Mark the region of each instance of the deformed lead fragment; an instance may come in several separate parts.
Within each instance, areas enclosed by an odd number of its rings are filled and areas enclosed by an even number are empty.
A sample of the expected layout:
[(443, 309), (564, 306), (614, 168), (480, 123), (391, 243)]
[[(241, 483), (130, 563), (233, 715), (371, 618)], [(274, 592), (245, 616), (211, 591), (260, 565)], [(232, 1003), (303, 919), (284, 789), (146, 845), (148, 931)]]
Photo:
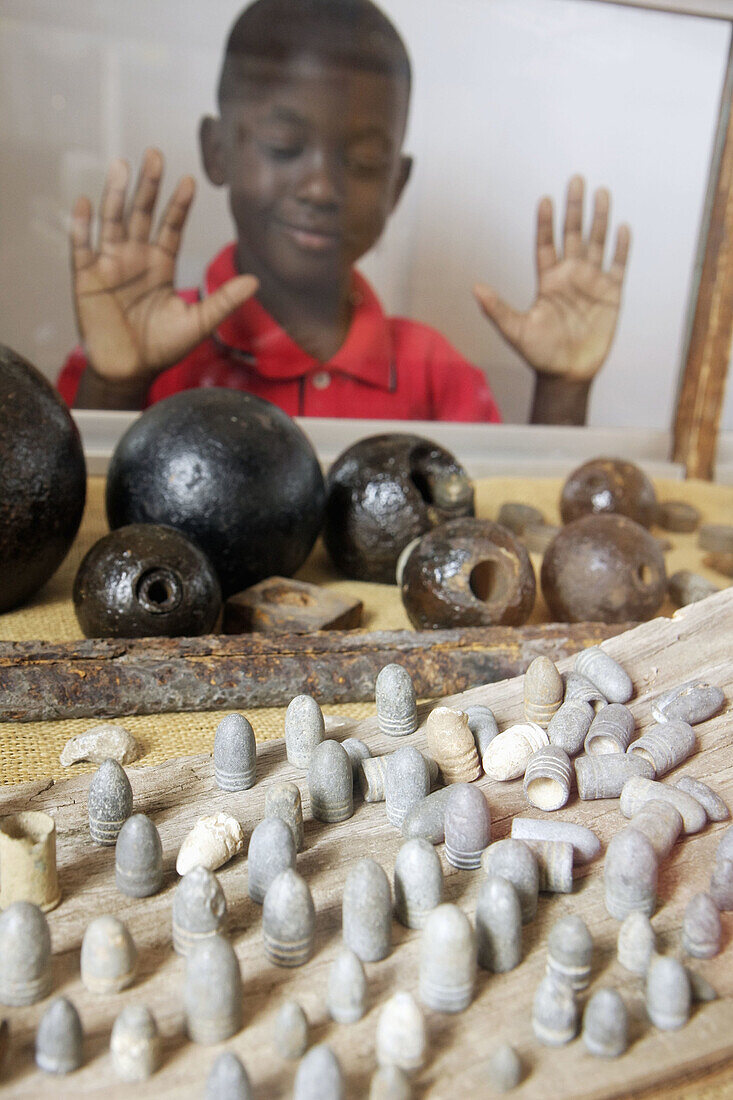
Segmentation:
[(214, 1061), (207, 1077), (204, 1100), (252, 1100), (252, 1092), (248, 1074), (237, 1055), (232, 1051), (224, 1051)]
[(385, 790), (386, 812), (389, 823), (400, 829), (404, 819), (410, 809), (428, 795), (430, 790), (430, 779), (427, 761), (417, 748), (405, 744), (389, 755), (387, 759)]
[(294, 967), (304, 964), (312, 953), (315, 925), (315, 908), (309, 887), (305, 880), (290, 867), (277, 874), (267, 889), (263, 904), (262, 927), (265, 955), (276, 965), (283, 967)]
[(625, 1004), (619, 993), (612, 989), (604, 988), (596, 991), (587, 1002), (583, 1015), (582, 1036), (585, 1045), (591, 1054), (604, 1057), (617, 1057), (624, 1053), (628, 1046), (628, 1015)]
[(121, 1011), (113, 1024), (110, 1043), (112, 1063), (117, 1076), (123, 1081), (131, 1083), (145, 1081), (159, 1069), (161, 1053), (161, 1042), (155, 1018), (145, 1005), (129, 1004)]
[(238, 713), (232, 713), (225, 716), (217, 726), (214, 741), (214, 771), (217, 787), (230, 793), (251, 788), (256, 780), (256, 748), (254, 732), (250, 723), (244, 716)]
[(568, 801), (572, 784), (573, 768), (568, 754), (556, 745), (549, 745), (538, 750), (529, 760), (525, 773), (523, 785), (525, 796), (531, 804), (541, 810), (552, 811), (562, 808)]
[(593, 951), (593, 940), (585, 922), (579, 916), (572, 914), (561, 918), (553, 924), (548, 937), (547, 971), (568, 982), (576, 992), (586, 989), (590, 981)]
[(405, 668), (394, 662), (383, 667), (377, 676), (375, 694), (378, 723), (381, 731), (391, 736), (402, 736), (415, 732), (418, 723), (415, 691), (409, 674)]
[(721, 689), (702, 680), (696, 679), (682, 684), (663, 694), (654, 701), (651, 709), (652, 715), (658, 723), (671, 719), (678, 719), (693, 725), (703, 722), (718, 712), (725, 702), (725, 696)]
[(263, 903), (266, 894), (272, 882), (284, 870), (294, 868), (296, 863), (295, 841), (288, 825), (279, 817), (266, 817), (259, 822), (253, 831), (250, 839), (247, 864), (248, 876), (248, 893), (251, 899), (259, 904)]
[(349, 947), (342, 947), (329, 968), (327, 994), (327, 1005), (330, 1016), (336, 1023), (345, 1024), (355, 1023), (362, 1018), (366, 1010), (367, 982), (363, 964), (357, 955)]
[(220, 812), (199, 819), (191, 831), (184, 839), (179, 850), (176, 862), (176, 872), (181, 876), (185, 875), (197, 865), (215, 871), (244, 849), (244, 834), (240, 821), (226, 813)]
[(394, 869), (394, 906), (396, 919), (407, 928), (422, 928), (430, 911), (441, 903), (443, 890), (443, 873), (440, 859), (431, 843), (423, 838), (411, 838), (402, 845), (396, 857)]
[(468, 919), (461, 909), (451, 903), (443, 903), (430, 913), (423, 929), (420, 948), (419, 995), (422, 1003), (436, 1011), (453, 1013), (463, 1011), (471, 1003), (476, 978), (477, 958), (477, 946), (474, 931)]
[(325, 823), (335, 823), (351, 818), (354, 810), (352, 766), (348, 755), (339, 742), (326, 740), (317, 745), (313, 752), (308, 770), (308, 784), (310, 795), (311, 813), (314, 818)]
[(320, 1044), (313, 1047), (300, 1061), (295, 1077), (292, 1100), (343, 1100), (344, 1094), (343, 1074), (338, 1059), (329, 1046)]
[(157, 827), (146, 814), (134, 814), (126, 820), (117, 838), (115, 853), (115, 877), (117, 888), (128, 896), (138, 898), (150, 896), (158, 892), (161, 887), (163, 879), (163, 863), (161, 839)]
[(300, 852), (304, 846), (304, 828), (301, 793), (299, 788), (295, 783), (287, 782), (277, 782), (267, 787), (265, 795), (265, 817), (277, 817), (282, 819), (290, 828), (295, 844), (296, 852)]
[(491, 741), (483, 757), (483, 767), (487, 776), (498, 781), (509, 781), (523, 775), (532, 756), (538, 749), (549, 745), (549, 739), (546, 731), (536, 723), (526, 722), (510, 726)]
[(535, 1036), (542, 1044), (550, 1046), (561, 1046), (571, 1041), (578, 1032), (578, 1011), (574, 991), (570, 985), (553, 974), (546, 974), (540, 983), (534, 996), (532, 1015), (532, 1025)]
[(489, 806), (485, 796), (479, 788), (466, 783), (457, 783), (451, 786), (451, 792), (446, 803), (444, 823), (446, 857), (451, 865), (461, 869), (474, 869), (479, 866), (482, 853), (491, 840), (491, 818)]
[[(446, 783), (464, 782), (469, 783), (477, 779), (481, 771), (478, 750), (465, 713), (457, 708), (440, 706), (433, 709), (428, 716), (426, 723), (427, 744), (430, 755), (436, 761)], [(491, 751), (491, 742), (487, 751)]]
[(448, 786), (434, 791), (411, 809), (406, 816), (402, 825), (403, 836), (407, 838), (419, 837), (427, 840), (434, 845), (442, 843), (445, 837), (444, 828), (445, 812), (451, 788)]
[(608, 913), (617, 920), (624, 920), (633, 910), (639, 910), (651, 917), (656, 907), (656, 895), (658, 868), (657, 856), (649, 840), (641, 833), (630, 827), (613, 836), (609, 843), (604, 862), (605, 902)]
[(288, 762), (299, 769), (305, 770), (309, 767), (314, 750), (325, 738), (325, 726), (322, 711), (315, 699), (311, 695), (302, 694), (292, 699), (287, 708), (285, 719), (285, 734), (286, 754)]
[(120, 765), (131, 763), (140, 756), (140, 745), (134, 736), (124, 727), (115, 724), (103, 723), (74, 736), (66, 742), (60, 756), (60, 765), (67, 767), (78, 762), (87, 761), (98, 764), (109, 758), (116, 760)]
[(651, 1022), (658, 1028), (664, 1030), (672, 1030), (682, 1027), (689, 1018), (691, 1003), (691, 993), (689, 977), (683, 964), (676, 959), (666, 956), (657, 955), (651, 962), (647, 973), (646, 990), (646, 1009)]
[(573, 756), (582, 750), (587, 732), (593, 720), (595, 712), (590, 704), (579, 699), (569, 699), (564, 702), (554, 715), (547, 727), (547, 732), (550, 743), (564, 750), (568, 755)]
[(700, 892), (694, 895), (687, 904), (684, 915), (682, 931), (682, 941), (685, 951), (690, 955), (697, 958), (712, 958), (720, 952), (722, 933), (720, 911), (714, 899), (708, 893)]
[(527, 923), (534, 919), (537, 910), (539, 885), (539, 871), (536, 856), (524, 841), (509, 837), (492, 843), (483, 852), (481, 858), (481, 868), (487, 875), (504, 878), (514, 886), (520, 903), (523, 923)]
[(380, 1066), (395, 1065), (407, 1074), (416, 1073), (424, 1064), (426, 1052), (426, 1035), (423, 1013), (410, 992), (398, 991), (385, 1004), (381, 1010), (377, 1025), (376, 1038), (376, 1053), (377, 1061)]
[(195, 867), (182, 878), (174, 893), (172, 909), (172, 927), (173, 945), (176, 953), (186, 956), (194, 944), (200, 940), (213, 936), (222, 928), (226, 913), (226, 901), (220, 885), (215, 875), (204, 867)]
[(89, 829), (93, 841), (98, 844), (108, 846), (114, 845), (124, 822), (132, 814), (133, 798), (130, 782), (122, 767), (113, 759), (109, 758), (102, 763), (90, 782), (88, 797), (88, 809)]
[(656, 949), (656, 936), (647, 914), (639, 910), (634, 910), (624, 918), (619, 931), (617, 942), (617, 957), (620, 964), (629, 971), (639, 976), (645, 976)]
[(83, 1062), (83, 1039), (82, 1026), (77, 1010), (70, 1000), (64, 997), (58, 997), (53, 999), (40, 1020), (35, 1041), (35, 1060), (38, 1067), (45, 1072), (51, 1074), (65, 1074), (75, 1071)]
[(522, 959), (522, 919), (520, 902), (514, 886), (504, 878), (489, 876), (482, 883), (477, 900), (475, 922), (479, 964), (483, 969), (496, 973), (504, 973), (518, 966)]
[(563, 700), (564, 686), (562, 679), (554, 663), (549, 657), (542, 655), (534, 659), (528, 667), (523, 679), (524, 705), (524, 716), (528, 722), (537, 724), (546, 730), (550, 721), (559, 708)]
[(631, 742), (635, 728), (635, 720), (630, 710), (621, 703), (611, 703), (597, 713), (590, 726), (584, 742), (585, 752), (589, 755), (600, 755), (610, 753), (624, 753)]
[(626, 817), (631, 819), (645, 803), (653, 799), (665, 800), (672, 803), (682, 816), (685, 834), (695, 833), (703, 829), (707, 821), (707, 815), (701, 804), (688, 793), (678, 788), (653, 780), (648, 780), (638, 775), (627, 780), (621, 792), (620, 801), (620, 811)]
[(184, 988), (184, 1007), (188, 1037), (194, 1042), (207, 1045), (223, 1041), (240, 1030), (242, 1023), (242, 985), (239, 965), (235, 952), (228, 940), (218, 934), (196, 942), (187, 955)]
[(364, 962), (378, 961), (390, 953), (392, 946), (392, 906), (389, 882), (383, 868), (373, 860), (367, 858), (359, 860), (347, 876), (343, 892), (342, 913), (343, 936), (344, 942)]
[(675, 785), (680, 789), (694, 797), (704, 808), (710, 821), (717, 822), (729, 819), (730, 812), (726, 804), (705, 782), (684, 774), (676, 780)]
[(524, 841), (534, 855), (537, 862), (539, 878), (539, 891), (554, 893), (571, 893), (573, 888), (573, 872), (574, 850), (572, 845), (568, 841), (546, 840), (535, 840), (528, 838)]
[(685, 722), (675, 719), (669, 719), (650, 727), (628, 748), (627, 753), (643, 755), (652, 765), (658, 778), (666, 774), (689, 757), (696, 750), (696, 737), (692, 726)]
[(504, 1093), (510, 1091), (520, 1083), (522, 1075), (522, 1065), (520, 1057), (514, 1047), (506, 1042), (494, 1049), (488, 1061), (487, 1072), (490, 1086), (495, 1092)]
[(590, 862), (600, 854), (601, 848), (600, 838), (590, 829), (572, 822), (546, 819), (530, 818), (519, 815), (512, 818), (511, 835), (515, 839), (526, 840), (567, 842), (572, 845), (575, 862), (580, 863)]
[(80, 963), (82, 981), (86, 989), (95, 994), (107, 994), (119, 992), (131, 984), (135, 976), (137, 961), (137, 952), (132, 936), (124, 923), (116, 917), (108, 914), (95, 919), (87, 926), (82, 941)]
[(276, 1048), (280, 1056), (289, 1060), (301, 1058), (306, 1049), (308, 1041), (308, 1022), (302, 1007), (296, 1002), (292, 1000), (286, 1000), (279, 1009), (274, 1023), (274, 1036)]
[(598, 646), (593, 646), (580, 651), (575, 658), (575, 670), (590, 680), (603, 694), (610, 703), (626, 703), (632, 698), (634, 691), (632, 680), (620, 664)]
[(591, 755), (584, 754), (576, 758), (574, 762), (578, 793), (581, 800), (589, 800), (619, 797), (626, 781), (634, 775), (638, 775), (651, 779), (655, 779), (655, 771), (651, 762), (642, 755), (628, 751), (624, 753), (615, 753)]

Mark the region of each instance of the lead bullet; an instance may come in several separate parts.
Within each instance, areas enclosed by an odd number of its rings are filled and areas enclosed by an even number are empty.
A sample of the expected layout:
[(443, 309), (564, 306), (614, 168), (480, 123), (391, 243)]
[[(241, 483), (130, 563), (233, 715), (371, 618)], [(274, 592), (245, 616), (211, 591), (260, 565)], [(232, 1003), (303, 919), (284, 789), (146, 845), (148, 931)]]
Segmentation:
[(285, 782), (278, 782), (268, 787), (265, 796), (265, 817), (279, 817), (286, 823), (292, 832), (297, 853), (304, 848), (304, 828), (300, 788), (295, 783)]
[(88, 797), (88, 816), (90, 833), (93, 841), (101, 845), (113, 846), (124, 823), (132, 814), (133, 804), (132, 790), (125, 771), (116, 760), (109, 758), (102, 763), (90, 782)]
[(402, 666), (392, 663), (383, 667), (377, 676), (375, 695), (378, 723), (381, 731), (391, 736), (403, 736), (414, 732), (417, 727), (417, 715), (415, 691), (409, 673)]
[(302, 1059), (297, 1070), (293, 1089), (292, 1100), (343, 1100), (344, 1094), (343, 1074), (337, 1058), (328, 1045), (320, 1044), (312, 1048)]
[(617, 1057), (624, 1053), (628, 1046), (628, 1016), (625, 1003), (617, 991), (609, 989), (600, 989), (593, 994), (587, 1003), (583, 1014), (582, 1035), (585, 1046), (591, 1054), (604, 1057)]
[(387, 817), (391, 824), (400, 829), (409, 810), (430, 793), (430, 779), (427, 761), (417, 748), (405, 745), (400, 747), (387, 758), (385, 792)]
[(124, 923), (113, 915), (105, 915), (95, 919), (87, 926), (82, 940), (80, 965), (82, 982), (89, 991), (96, 994), (116, 993), (130, 985), (134, 979), (137, 961), (137, 951), (132, 937)]
[(138, 898), (146, 897), (157, 893), (161, 887), (163, 879), (163, 867), (162, 846), (159, 833), (154, 823), (144, 814), (134, 814), (126, 820), (117, 837), (115, 853), (115, 877), (117, 888), (128, 896)]
[(252, 1091), (248, 1075), (238, 1056), (233, 1051), (224, 1051), (216, 1059), (211, 1068), (206, 1081), (205, 1100), (252, 1100)]
[(83, 1038), (81, 1022), (77, 1011), (73, 1004), (65, 997), (57, 997), (49, 1005), (39, 1023), (35, 1044), (35, 1061), (40, 1069), (49, 1074), (65, 1074), (75, 1071), (83, 1062)]
[(455, 783), (451, 787), (446, 804), (444, 824), (446, 857), (451, 865), (461, 869), (475, 869), (480, 865), (481, 855), (491, 840), (491, 816), (489, 806), (485, 796), (479, 788), (465, 783)]
[(276, 875), (267, 889), (263, 903), (262, 926), (265, 955), (276, 965), (284, 967), (294, 967), (304, 964), (312, 953), (315, 924), (315, 910), (310, 890), (304, 879), (290, 867)]
[(430, 913), (423, 929), (420, 950), (419, 995), (424, 1005), (437, 1011), (453, 1013), (463, 1011), (472, 1001), (476, 976), (477, 958), (476, 938), (467, 916), (456, 906), (445, 902)]
[(172, 911), (172, 929), (174, 950), (179, 954), (186, 956), (194, 944), (200, 940), (214, 935), (222, 928), (226, 913), (226, 901), (220, 885), (214, 873), (200, 866), (192, 869), (180, 881), (174, 893)]
[(363, 962), (377, 961), (387, 956), (392, 949), (392, 932), (391, 895), (389, 882), (383, 868), (373, 860), (364, 858), (358, 861), (347, 877), (344, 887), (342, 909), (343, 941)]
[(429, 913), (441, 903), (443, 890), (443, 873), (440, 859), (431, 843), (423, 838), (411, 838), (402, 845), (396, 857), (393, 879), (394, 883), (395, 913), (397, 920), (407, 928), (422, 928)]
[(523, 923), (527, 923), (534, 919), (537, 910), (539, 886), (539, 871), (536, 856), (524, 841), (509, 837), (492, 843), (482, 853), (480, 866), (487, 876), (496, 876), (504, 878), (514, 886), (520, 903)]
[(520, 902), (515, 889), (506, 879), (492, 876), (485, 879), (480, 888), (477, 901), (475, 921), (478, 950), (478, 963), (483, 969), (496, 973), (504, 973), (518, 966), (522, 958), (522, 922)]
[(233, 948), (227, 939), (218, 934), (194, 943), (187, 957), (184, 990), (184, 1008), (189, 1038), (195, 1042), (208, 1045), (224, 1041), (239, 1030), (242, 1025), (242, 988), (239, 964)]
[(43, 999), (50, 991), (52, 982), (50, 933), (46, 919), (40, 908), (31, 902), (18, 901), (11, 904), (0, 916), (0, 1003), (10, 1007), (26, 1006)]
[(254, 732), (250, 723), (244, 716), (238, 713), (231, 713), (221, 720), (215, 732), (214, 745), (214, 771), (216, 783), (220, 789), (231, 792), (252, 788), (256, 780), (256, 748)]
[(353, 777), (351, 761), (347, 753), (337, 741), (327, 740), (320, 743), (313, 752), (308, 770), (308, 783), (311, 805), (311, 813), (314, 818), (325, 823), (338, 823), (353, 816)]
[(360, 1020), (366, 1011), (367, 982), (363, 964), (357, 955), (348, 947), (344, 947), (339, 952), (330, 967), (328, 977), (327, 1003), (330, 1016), (336, 1023), (350, 1024)]
[(266, 893), (274, 879), (283, 871), (294, 868), (296, 863), (295, 843), (290, 827), (279, 817), (265, 817), (256, 826), (252, 833), (249, 844), (247, 865), (248, 875), (248, 891), (250, 898), (259, 904), (263, 903)]
[(288, 762), (300, 769), (305, 770), (309, 767), (314, 750), (325, 738), (325, 725), (321, 708), (312, 696), (303, 694), (292, 699), (286, 710), (285, 723), (285, 734), (286, 754)]
[(426, 1053), (426, 1034), (423, 1014), (412, 995), (408, 992), (401, 991), (394, 994), (386, 1003), (382, 1009), (377, 1023), (376, 1040), (376, 1053), (377, 1061), (380, 1066), (395, 1065), (407, 1074), (414, 1074), (424, 1065)]
[(276, 1048), (280, 1056), (289, 1060), (301, 1058), (306, 1049), (308, 1041), (308, 1021), (302, 1008), (296, 1001), (288, 1000), (283, 1003), (278, 1011), (275, 1021), (274, 1030)]
[(129, 1004), (121, 1011), (113, 1024), (110, 1043), (112, 1063), (117, 1076), (123, 1081), (130, 1083), (145, 1081), (159, 1069), (161, 1053), (161, 1042), (155, 1018), (145, 1005)]

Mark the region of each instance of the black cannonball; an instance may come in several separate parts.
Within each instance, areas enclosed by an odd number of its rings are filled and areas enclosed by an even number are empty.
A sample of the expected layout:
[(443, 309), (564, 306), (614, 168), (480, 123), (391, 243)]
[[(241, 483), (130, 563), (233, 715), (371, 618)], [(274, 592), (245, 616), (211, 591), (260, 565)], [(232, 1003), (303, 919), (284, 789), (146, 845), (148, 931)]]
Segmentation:
[(8, 347), (0, 345), (0, 612), (16, 607), (33, 594), (51, 577), (66, 556), (80, 525), (86, 496), (86, 467), (79, 433), (66, 405), (52, 386), (36, 368)]
[(108, 520), (112, 528), (131, 523), (160, 523), (175, 527), (198, 544), (213, 564), (225, 597), (272, 575), (291, 576), (305, 561), (319, 533), (323, 516), (325, 490), (318, 460), (308, 438), (287, 414), (267, 401), (241, 391), (219, 388), (201, 388), (180, 393), (151, 406), (125, 433), (114, 452), (108, 473), (106, 500)]
[(194, 636), (214, 631), (221, 607), (221, 590), (213, 567), (201, 549), (174, 528), (153, 524), (134, 524), (119, 528), (98, 540), (85, 555), (75, 578), (73, 593), (74, 606), (79, 623), (86, 637), (123, 637)]
[(474, 491), (467, 474), (450, 452), (428, 439), (407, 433), (388, 433), (362, 439), (341, 454), (328, 472), (324, 541), (334, 564), (349, 578), (395, 584), (397, 563), (403, 549), (417, 538), (450, 519), (474, 514)]

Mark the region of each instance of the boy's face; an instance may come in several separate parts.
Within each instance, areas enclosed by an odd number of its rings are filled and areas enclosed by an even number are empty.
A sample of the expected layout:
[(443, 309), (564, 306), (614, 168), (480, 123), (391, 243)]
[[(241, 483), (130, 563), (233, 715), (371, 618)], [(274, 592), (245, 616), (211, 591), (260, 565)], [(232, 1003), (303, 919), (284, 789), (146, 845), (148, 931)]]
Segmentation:
[(221, 120), (209, 120), (201, 127), (204, 159), (211, 182), (229, 186), (231, 210), (237, 227), (240, 269), (299, 291), (346, 285), (352, 265), (376, 243), (409, 175), (410, 161), (400, 154), (407, 111), (407, 83), (397, 78), (305, 57), (287, 65), (274, 62), (248, 63), (241, 97), (224, 105)]

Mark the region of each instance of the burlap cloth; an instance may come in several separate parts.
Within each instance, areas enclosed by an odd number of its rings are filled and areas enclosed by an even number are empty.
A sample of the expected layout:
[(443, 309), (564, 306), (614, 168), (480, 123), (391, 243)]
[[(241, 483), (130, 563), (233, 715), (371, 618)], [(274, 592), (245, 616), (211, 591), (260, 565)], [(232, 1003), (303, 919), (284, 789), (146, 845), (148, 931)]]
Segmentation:
[[(21, 609), (0, 616), (0, 641), (44, 639), (64, 642), (82, 637), (71, 603), (72, 582), (83, 555), (107, 530), (104, 508), (104, 478), (90, 478), (85, 516), (77, 538), (60, 571)], [(77, 719), (61, 721), (0, 725), (0, 782), (10, 783), (68, 774), (59, 764), (59, 754), (66, 740), (102, 720)], [(137, 764), (155, 764), (172, 757), (211, 751), (214, 731), (224, 712), (200, 713), (176, 713), (113, 719), (125, 725), (142, 743), (144, 752)], [(359, 597), (365, 606), (363, 629), (410, 629), (396, 586), (363, 583), (338, 579), (320, 542), (298, 576)], [(477, 482), (477, 515), (495, 519), (502, 503), (511, 499), (540, 507), (549, 522), (559, 522), (557, 506), (562, 479), (490, 478)], [(701, 512), (705, 522), (733, 524), (733, 488), (696, 481), (656, 481), (659, 500), (678, 499), (693, 503)], [(698, 571), (723, 588), (729, 580), (703, 566), (696, 534), (668, 536), (674, 547), (665, 554), (669, 575), (682, 567)], [(283, 735), (284, 708), (261, 708), (246, 712), (259, 741)], [(359, 719), (374, 713), (374, 706), (367, 703), (326, 706), (323, 711)], [(548, 621), (548, 611), (539, 591), (531, 622)], [(671, 614), (674, 608), (666, 602), (659, 613)], [(539, 575), (540, 555), (531, 556)], [(74, 768), (90, 770), (92, 765), (79, 765)]]

